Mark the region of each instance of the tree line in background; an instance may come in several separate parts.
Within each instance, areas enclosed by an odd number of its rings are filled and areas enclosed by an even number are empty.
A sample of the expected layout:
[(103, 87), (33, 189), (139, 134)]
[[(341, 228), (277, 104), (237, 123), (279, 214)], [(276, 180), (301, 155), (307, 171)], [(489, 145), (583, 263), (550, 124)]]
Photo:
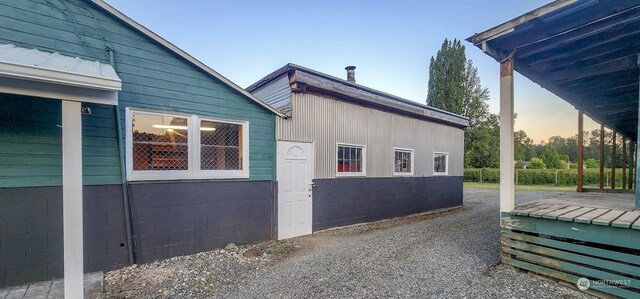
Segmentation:
[[(542, 142), (539, 144), (534, 144), (524, 131), (518, 131), (514, 141), (515, 161), (530, 161), (528, 168), (552, 168), (558, 169), (563, 168), (574, 168), (577, 162), (578, 145), (577, 141), (578, 135), (566, 138), (559, 136), (550, 137), (547, 142)], [(584, 163), (586, 168), (599, 168), (600, 150), (600, 130), (596, 129), (591, 131), (583, 131), (583, 138), (584, 142), (583, 149), (583, 155)], [(611, 155), (612, 149), (613, 133), (610, 131), (605, 131), (604, 142), (604, 165), (607, 169), (612, 167)], [(622, 151), (622, 138), (617, 138), (616, 143), (616, 154), (615, 167), (622, 167), (623, 160)], [(538, 164), (543, 164), (531, 167), (534, 161)], [(629, 149), (627, 146), (627, 156)]]
[[(431, 106), (465, 116), (470, 120), (472, 126), (465, 131), (464, 168), (499, 168), (499, 115), (490, 113), (488, 104), (489, 96), (489, 88), (482, 87), (477, 70), (472, 61), (466, 58), (465, 47), (457, 38), (452, 41), (445, 39), (439, 51), (430, 58), (427, 103)], [(517, 168), (540, 169), (552, 169), (575, 168), (577, 161), (577, 134), (571, 137), (552, 136), (547, 142), (536, 144), (528, 137), (525, 131), (521, 130), (514, 133), (514, 154)], [(600, 153), (600, 130), (584, 131), (584, 159), (586, 168), (598, 168)], [(612, 132), (605, 132), (605, 143), (604, 164), (607, 168), (611, 167)], [(622, 154), (621, 137), (616, 141), (616, 167), (622, 167)]]
[(496, 167), (499, 161), (499, 119), (498, 115), (490, 113), (488, 104), (489, 96), (489, 89), (482, 86), (477, 71), (471, 60), (466, 58), (465, 48), (459, 40), (450, 41), (445, 39), (435, 57), (431, 57), (429, 68), (429, 74), (427, 104), (431, 106), (465, 116), (470, 120), (472, 126), (465, 131), (465, 166)]

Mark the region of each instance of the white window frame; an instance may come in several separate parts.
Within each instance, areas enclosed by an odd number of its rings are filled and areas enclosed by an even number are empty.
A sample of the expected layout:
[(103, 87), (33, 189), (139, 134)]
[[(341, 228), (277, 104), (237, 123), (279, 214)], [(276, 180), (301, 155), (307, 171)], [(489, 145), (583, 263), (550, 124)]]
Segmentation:
[[(218, 179), (249, 178), (249, 121), (228, 120), (194, 115), (189, 115), (170, 112), (161, 112), (142, 109), (134, 109), (127, 107), (125, 109), (126, 127), (126, 159), (127, 181), (134, 181), (157, 180), (177, 180), (200, 179)], [(134, 114), (142, 114), (183, 118), (187, 118), (188, 128), (188, 170), (133, 170), (133, 127), (132, 120)], [(200, 127), (202, 121), (208, 121), (242, 125), (242, 170), (200, 170), (201, 159), (200, 155), (201, 149), (201, 144)]]
[[(362, 145), (345, 143), (338, 143), (336, 144), (335, 167), (336, 177), (361, 177), (366, 176), (366, 145)], [(338, 172), (338, 150), (340, 146), (347, 147), (362, 148), (362, 172)]]
[[(392, 153), (392, 171), (394, 176), (413, 176), (415, 168), (414, 167), (415, 157), (415, 153), (414, 149), (406, 148), (394, 147)], [(395, 156), (396, 152), (402, 152), (409, 153), (411, 158), (410, 164), (411, 162), (410, 168), (411, 168), (410, 172), (396, 172), (395, 169)]]
[[(448, 175), (449, 165), (449, 152), (437, 151), (433, 153), (432, 162), (433, 163), (432, 166), (433, 175), (436, 176), (446, 176)], [(444, 154), (445, 156), (445, 172), (435, 172), (435, 168), (434, 170), (435, 164), (435, 158), (437, 154)]]

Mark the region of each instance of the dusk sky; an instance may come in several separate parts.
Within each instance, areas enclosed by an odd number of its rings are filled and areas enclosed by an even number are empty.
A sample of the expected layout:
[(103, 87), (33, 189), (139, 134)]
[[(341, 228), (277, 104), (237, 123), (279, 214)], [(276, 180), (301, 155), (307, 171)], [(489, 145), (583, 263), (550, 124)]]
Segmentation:
[[(488, 1), (467, 0), (451, 1), (265, 1), (127, 0), (107, 0), (111, 5), (192, 55), (242, 87), (246, 87), (285, 64), (291, 62), (341, 78), (346, 78), (345, 65), (356, 65), (356, 83), (419, 102), (424, 103), (427, 95), (428, 67), (430, 57), (436, 54), (445, 38), (464, 39), (550, 2), (537, 0), (519, 1), (496, 0)], [(570, 105), (520, 75), (516, 75), (515, 90), (516, 130), (522, 129), (537, 143), (555, 135), (569, 137), (577, 133), (577, 111)], [(490, 108), (496, 114), (499, 110), (499, 64), (466, 41), (467, 55), (477, 67), (483, 84), (491, 90)], [(585, 131), (600, 127), (589, 119), (585, 119)]]

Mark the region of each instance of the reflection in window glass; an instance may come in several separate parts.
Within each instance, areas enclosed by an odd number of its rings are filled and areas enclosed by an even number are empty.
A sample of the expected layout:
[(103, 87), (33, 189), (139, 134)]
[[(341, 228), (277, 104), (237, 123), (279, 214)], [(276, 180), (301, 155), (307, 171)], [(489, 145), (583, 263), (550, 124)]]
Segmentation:
[(200, 129), (201, 139), (201, 170), (242, 170), (242, 126), (237, 124), (233, 124), (209, 121), (202, 121)]
[(337, 171), (340, 173), (358, 173), (363, 172), (363, 168), (362, 153), (363, 147), (348, 146), (344, 146), (340, 145), (338, 148), (338, 160)]
[(447, 172), (447, 154), (445, 153), (434, 153), (434, 173), (437, 174), (446, 174)]
[(395, 153), (394, 172), (399, 173), (411, 173), (411, 166), (412, 152), (410, 151), (400, 150), (396, 150)]
[(134, 113), (132, 116), (132, 132), (133, 170), (188, 170), (188, 122), (186, 118), (148, 114)]

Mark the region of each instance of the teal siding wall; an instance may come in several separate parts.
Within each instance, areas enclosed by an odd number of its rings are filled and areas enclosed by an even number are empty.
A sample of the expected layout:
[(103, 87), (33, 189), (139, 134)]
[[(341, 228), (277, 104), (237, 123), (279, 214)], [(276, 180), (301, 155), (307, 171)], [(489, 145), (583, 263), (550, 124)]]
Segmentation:
[[(54, 186), (61, 185), (61, 115), (61, 102), (57, 100), (41, 99), (30, 97), (0, 94), (0, 145), (0, 187), (35, 186)], [(92, 115), (83, 117), (83, 180), (86, 185), (115, 184), (121, 183), (116, 132), (114, 118), (114, 108), (110, 106), (94, 104), (84, 104), (92, 109)]]
[[(241, 94), (200, 70), (88, 2), (74, 0), (64, 1), (66, 6), (57, 1), (35, 0), (8, 0), (0, 2), (0, 43), (11, 43), (20, 46), (65, 54), (108, 63), (107, 45), (115, 51), (115, 68), (123, 83), (123, 89), (119, 94), (120, 121), (124, 131), (124, 107), (144, 108), (160, 111), (188, 113), (227, 119), (248, 120), (250, 124), (250, 180), (274, 180), (275, 138), (275, 115)], [(36, 105), (20, 108), (3, 107), (1, 113), (16, 118), (12, 126), (1, 128), (0, 165), (10, 167), (0, 172), (0, 187), (47, 185), (60, 185), (60, 137), (51, 128), (47, 127), (48, 133), (21, 131), (22, 123), (43, 126), (60, 118), (59, 101), (42, 104), (49, 108), (34, 114), (29, 109), (41, 109)], [(85, 136), (92, 136), (84, 140), (84, 155), (85, 184), (109, 184), (120, 182), (116, 133), (113, 108), (95, 106), (93, 115), (83, 119)], [(35, 163), (36, 154), (29, 149), (46, 151), (46, 163)], [(5, 149), (4, 141), (12, 145)], [(15, 154), (9, 151), (18, 151), (23, 154)], [(31, 175), (18, 175), (25, 172)]]

